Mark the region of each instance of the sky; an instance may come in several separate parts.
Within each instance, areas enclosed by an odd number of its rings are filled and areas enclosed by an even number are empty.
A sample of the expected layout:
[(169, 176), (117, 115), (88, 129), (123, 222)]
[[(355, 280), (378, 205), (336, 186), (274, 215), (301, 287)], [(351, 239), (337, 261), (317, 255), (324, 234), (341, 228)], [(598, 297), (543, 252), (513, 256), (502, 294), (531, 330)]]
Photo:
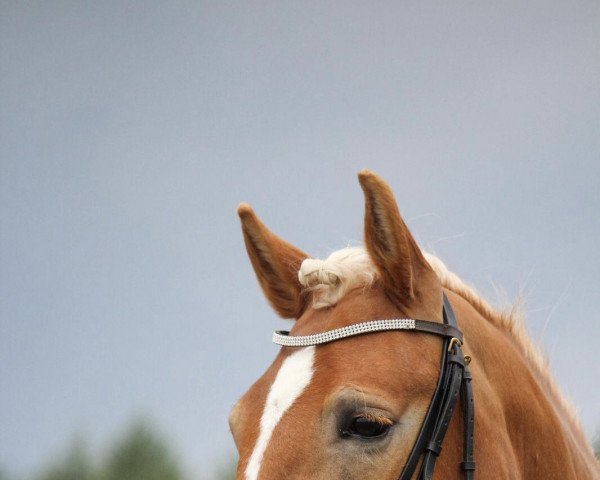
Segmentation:
[(362, 238), (363, 198), (355, 176), (362, 167), (372, 169), (391, 184), (402, 213), (418, 242), (498, 306), (522, 297), (530, 336), (545, 352), (562, 391), (572, 399), (590, 439), (600, 426), (599, 324), (600, 224), (600, 5), (597, 1), (465, 2), (59, 2), (0, 1), (0, 433), (0, 466), (20, 475), (31, 472), (64, 450), (73, 435), (82, 434), (99, 447), (137, 415), (147, 415), (164, 431), (195, 478), (209, 478), (214, 467), (234, 452), (226, 421), (230, 407), (272, 361), (278, 349), (270, 342), (271, 331), (290, 324), (278, 319), (265, 302), (247, 260), (235, 210), (239, 202), (248, 201), (273, 231), (313, 256), (322, 257)]

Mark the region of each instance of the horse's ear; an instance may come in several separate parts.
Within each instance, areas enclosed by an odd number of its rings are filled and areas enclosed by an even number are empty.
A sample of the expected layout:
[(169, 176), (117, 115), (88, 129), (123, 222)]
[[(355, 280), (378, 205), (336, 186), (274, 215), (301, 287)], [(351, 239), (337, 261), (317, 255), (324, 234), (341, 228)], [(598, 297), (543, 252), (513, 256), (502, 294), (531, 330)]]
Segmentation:
[(259, 283), (267, 299), (278, 314), (284, 318), (298, 318), (304, 307), (304, 296), (297, 276), (302, 261), (309, 256), (275, 235), (261, 222), (249, 205), (243, 203), (238, 206), (237, 212), (241, 220), (242, 230), (247, 251)]
[(357, 175), (365, 196), (365, 244), (368, 252), (378, 271), (379, 275), (387, 294), (394, 302), (410, 311), (423, 311), (432, 318), (440, 318), (442, 297), (440, 281), (425, 259), (420, 249), (400, 215), (394, 196), (389, 186), (375, 174), (367, 170), (363, 170)]

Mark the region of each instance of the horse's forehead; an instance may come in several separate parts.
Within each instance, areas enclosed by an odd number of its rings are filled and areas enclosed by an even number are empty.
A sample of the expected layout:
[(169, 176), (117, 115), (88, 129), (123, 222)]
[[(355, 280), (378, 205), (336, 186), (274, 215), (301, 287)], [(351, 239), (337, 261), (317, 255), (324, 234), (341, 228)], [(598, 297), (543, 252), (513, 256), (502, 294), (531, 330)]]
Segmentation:
[[(401, 371), (395, 360), (383, 356), (374, 349), (362, 349), (363, 338), (355, 337), (323, 346), (297, 349), (284, 347), (266, 372), (245, 395), (236, 409), (244, 414), (235, 413), (233, 417), (241, 417), (245, 432), (243, 441), (245, 465), (242, 465), (243, 479), (250, 480), (258, 478), (261, 469), (275, 468), (270, 463), (273, 446), (283, 443), (277, 440), (285, 429), (296, 428), (300, 423), (306, 427), (300, 432), (295, 432), (295, 439), (299, 434), (310, 435), (307, 423), (311, 418), (318, 418), (318, 413), (331, 396), (342, 387), (350, 385), (376, 392), (385, 391), (379, 383)], [(333, 308), (310, 309), (297, 321), (292, 330), (296, 334), (306, 334), (315, 333), (367, 320), (397, 316), (399, 312), (381, 291), (375, 288), (350, 292)], [(389, 351), (388, 343), (393, 343), (391, 336), (376, 336), (382, 351)], [(371, 366), (377, 362), (382, 378), (373, 378)], [(400, 390), (396, 391), (388, 386), (389, 393), (399, 397)], [(289, 423), (285, 418), (304, 419)], [(285, 463), (285, 459), (278, 455), (278, 464)], [(412, 376), (399, 375), (406, 378), (416, 378)], [(363, 352), (358, 357), (355, 352)]]
[(399, 317), (402, 313), (388, 298), (382, 289), (372, 286), (357, 288), (347, 293), (334, 307), (326, 308), (309, 308), (295, 323), (291, 331), (295, 335), (303, 335), (317, 333), (370, 320)]
[[(246, 394), (239, 403), (243, 403), (244, 415), (258, 416), (264, 409), (270, 392), (278, 392), (283, 396), (294, 390), (295, 383), (305, 378), (307, 371), (311, 370), (311, 379), (321, 383), (326, 382), (335, 388), (334, 371), (338, 371), (346, 362), (349, 369), (354, 370), (351, 359), (339, 351), (343, 349), (342, 344), (333, 344), (327, 348), (319, 349), (319, 355), (313, 347), (310, 356), (297, 354), (304, 349), (283, 348), (268, 369)], [(317, 309), (310, 308), (293, 326), (292, 333), (296, 335), (312, 334), (367, 320), (397, 316), (398, 311), (381, 291), (374, 289), (365, 290), (359, 288), (347, 295), (335, 308)], [(315, 364), (327, 364), (327, 375), (314, 379), (312, 375), (316, 368)], [(325, 394), (325, 387), (318, 390)], [(353, 343), (361, 339), (356, 339), (346, 343)]]

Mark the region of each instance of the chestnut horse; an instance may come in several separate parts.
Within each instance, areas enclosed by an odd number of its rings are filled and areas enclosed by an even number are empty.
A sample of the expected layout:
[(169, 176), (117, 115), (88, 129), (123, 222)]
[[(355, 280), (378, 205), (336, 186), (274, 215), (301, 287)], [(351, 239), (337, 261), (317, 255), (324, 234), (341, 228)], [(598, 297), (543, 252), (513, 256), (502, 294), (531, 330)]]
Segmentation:
[[(470, 367), (475, 401), (475, 477), (481, 479), (600, 479), (598, 464), (571, 407), (558, 390), (539, 351), (533, 346), (516, 314), (500, 314), (437, 259), (422, 252), (400, 216), (391, 188), (371, 172), (361, 171), (358, 178), (365, 195), (365, 247), (341, 249), (325, 260), (316, 260), (269, 232), (246, 203), (238, 208), (246, 247), (259, 283), (272, 307), (281, 317), (295, 319), (290, 335), (297, 336), (316, 334), (372, 320), (406, 318), (442, 322), (442, 297), (446, 294), (464, 337), (463, 352), (473, 358)], [(440, 374), (440, 354), (443, 338), (418, 331), (379, 331), (353, 336), (316, 346), (283, 347), (269, 368), (235, 405), (230, 416), (230, 427), (239, 453), (238, 480), (324, 479), (398, 480), (421, 428)], [(463, 421), (458, 407), (452, 417), (434, 471), (434, 479), (461, 479), (464, 474), (459, 467), (463, 448)]]

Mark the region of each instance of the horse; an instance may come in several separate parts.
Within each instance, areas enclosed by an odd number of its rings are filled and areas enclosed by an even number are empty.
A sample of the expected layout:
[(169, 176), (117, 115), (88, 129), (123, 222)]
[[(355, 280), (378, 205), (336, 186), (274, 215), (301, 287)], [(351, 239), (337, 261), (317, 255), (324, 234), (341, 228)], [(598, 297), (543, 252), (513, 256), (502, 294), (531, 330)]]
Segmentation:
[[(391, 188), (377, 175), (365, 169), (357, 175), (365, 197), (364, 246), (340, 249), (324, 260), (315, 259), (272, 233), (260, 220), (249, 205), (242, 203), (238, 208), (245, 245), (257, 279), (265, 297), (280, 317), (294, 320), (291, 332), (276, 333), (274, 337), (283, 346), (270, 366), (233, 407), (228, 421), (239, 456), (237, 480), (325, 479), (517, 479), (600, 479), (600, 469), (575, 413), (554, 382), (543, 356), (527, 335), (519, 313), (500, 313), (434, 256), (422, 251), (402, 219)], [(464, 395), (461, 414), (452, 413), (455, 397)], [(438, 409), (451, 403), (448, 413)], [(455, 318), (456, 329), (448, 319)], [(457, 377), (447, 378), (451, 370)]]

